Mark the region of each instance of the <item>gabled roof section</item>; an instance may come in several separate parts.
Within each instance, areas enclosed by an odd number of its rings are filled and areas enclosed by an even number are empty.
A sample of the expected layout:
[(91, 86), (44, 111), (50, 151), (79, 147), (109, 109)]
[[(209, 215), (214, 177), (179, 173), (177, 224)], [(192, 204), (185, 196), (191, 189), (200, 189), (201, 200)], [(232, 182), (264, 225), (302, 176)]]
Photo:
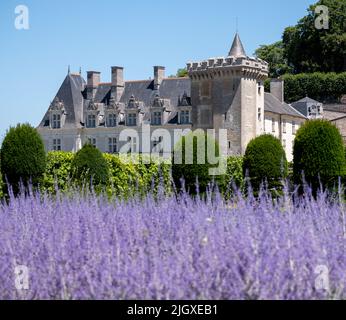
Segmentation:
[[(66, 117), (65, 124), (65, 128), (72, 128), (79, 127), (83, 112), (83, 97), (82, 92), (84, 89), (86, 83), (85, 82), (81, 75), (75, 74), (68, 74), (64, 80), (57, 94), (54, 99), (59, 99), (64, 105), (65, 113)], [(39, 126), (40, 127), (44, 127), (49, 119), (49, 107), (44, 117)]]
[(245, 50), (238, 33), (236, 33), (235, 38), (234, 37), (233, 43), (228, 55), (229, 56), (239, 57), (240, 56), (246, 56), (246, 54)]
[(295, 109), (289, 105), (284, 102), (279, 101), (276, 97), (269, 93), (265, 93), (264, 102), (264, 108), (265, 112), (269, 112), (277, 114), (293, 116), (293, 117), (297, 117), (306, 119), (306, 117)]
[(317, 101), (308, 97), (306, 97), (304, 98), (299, 100), (291, 104), (293, 105), (297, 103), (312, 103), (319, 104), (321, 103)]

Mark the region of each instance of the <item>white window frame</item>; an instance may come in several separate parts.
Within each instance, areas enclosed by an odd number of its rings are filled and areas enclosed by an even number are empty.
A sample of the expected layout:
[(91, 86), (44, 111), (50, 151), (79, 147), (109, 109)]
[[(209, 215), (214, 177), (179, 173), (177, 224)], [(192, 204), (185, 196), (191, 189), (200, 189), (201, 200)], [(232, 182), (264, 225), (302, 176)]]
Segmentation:
[(55, 129), (60, 129), (61, 127), (61, 114), (57, 113), (53, 113), (52, 116), (52, 128)]
[(87, 116), (87, 128), (96, 128), (97, 123), (96, 122), (97, 117), (96, 114), (90, 113)]
[(135, 113), (128, 113), (127, 118), (127, 126), (131, 126), (133, 127), (137, 126), (137, 114)]
[(114, 113), (109, 113), (107, 116), (107, 127), (113, 127), (113, 128), (117, 126), (117, 115)]
[(97, 148), (97, 139), (93, 137), (88, 137), (88, 144), (90, 144), (96, 148)]
[(152, 125), (157, 126), (161, 126), (162, 124), (162, 112), (160, 111), (156, 111), (152, 112)]
[(113, 137), (108, 137), (108, 151), (110, 154), (114, 154), (118, 152), (118, 142), (117, 138)]
[(52, 145), (53, 151), (60, 151), (62, 150), (62, 146), (61, 139), (59, 138), (53, 138), (53, 142)]
[(187, 125), (185, 124), (190, 124), (190, 111), (188, 110), (182, 110), (180, 113), (180, 124)]

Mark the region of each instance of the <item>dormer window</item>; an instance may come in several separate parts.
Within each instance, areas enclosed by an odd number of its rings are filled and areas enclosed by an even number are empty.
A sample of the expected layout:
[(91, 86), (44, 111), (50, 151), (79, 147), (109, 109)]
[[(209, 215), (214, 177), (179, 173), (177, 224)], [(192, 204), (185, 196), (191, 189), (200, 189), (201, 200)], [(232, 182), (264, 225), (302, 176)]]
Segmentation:
[(180, 124), (190, 124), (190, 112), (186, 110), (184, 110), (180, 112)]
[(129, 113), (127, 117), (127, 125), (130, 126), (136, 126), (137, 124), (137, 114), (135, 113)]
[(63, 122), (65, 113), (64, 104), (57, 96), (52, 103), (49, 110), (50, 110), (50, 120), (51, 128), (54, 129), (59, 129), (63, 126)]
[(158, 112), (153, 112), (152, 117), (152, 125), (161, 125), (162, 123), (162, 112), (160, 112), (156, 111)]
[(61, 127), (61, 115), (59, 114), (54, 114), (56, 113), (52, 114), (52, 128), (55, 129), (60, 129)]
[(107, 127), (116, 127), (117, 125), (117, 117), (115, 113), (109, 113), (107, 117)]
[(88, 114), (87, 119), (87, 127), (90, 128), (96, 128), (96, 115), (94, 114)]

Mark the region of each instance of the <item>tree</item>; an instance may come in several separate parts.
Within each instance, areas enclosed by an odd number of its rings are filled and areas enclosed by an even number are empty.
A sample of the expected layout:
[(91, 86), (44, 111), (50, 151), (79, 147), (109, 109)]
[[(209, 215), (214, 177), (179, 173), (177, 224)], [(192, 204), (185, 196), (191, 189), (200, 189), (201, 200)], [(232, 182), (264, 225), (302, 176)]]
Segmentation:
[(302, 184), (302, 175), (304, 175), (306, 182), (310, 184), (315, 192), (320, 187), (320, 181), (325, 188), (334, 187), (338, 182), (338, 178), (344, 176), (346, 167), (345, 156), (345, 151), (342, 137), (338, 129), (328, 121), (324, 120), (315, 120), (307, 122), (298, 130), (294, 145), (294, 163), (293, 167), (295, 184)]
[(293, 71), (291, 67), (288, 66), (287, 61), (284, 56), (284, 50), (282, 40), (270, 45), (262, 45), (256, 50), (255, 55), (259, 58), (269, 63), (269, 77), (274, 78), (278, 77), (287, 73), (291, 73)]
[(262, 135), (254, 139), (248, 144), (244, 158), (243, 165), (243, 174), (248, 177), (254, 190), (258, 191), (260, 187), (261, 183), (267, 182), (269, 189), (282, 189), (282, 179), (286, 178), (288, 173), (288, 165), (285, 152), (281, 144), (280, 140), (269, 134)]
[(28, 124), (19, 124), (15, 127), (11, 127), (7, 133), (3, 142), (1, 150), (1, 170), (2, 174), (12, 186), (15, 193), (19, 192), (19, 186), (21, 181), (26, 188), (31, 182), (34, 187), (41, 182), (46, 166), (46, 155), (43, 142), (36, 129)]
[(107, 162), (100, 151), (96, 148), (90, 144), (85, 144), (82, 149), (77, 152), (71, 166), (72, 173), (71, 175), (77, 183), (85, 184), (92, 184), (96, 186), (101, 185), (106, 185), (109, 179), (109, 168)]
[(182, 77), (186, 77), (188, 76), (188, 72), (186, 68), (181, 68), (183, 69), (178, 69), (177, 73), (177, 77), (181, 78)]
[(175, 146), (174, 151), (172, 169), (172, 176), (176, 186), (180, 189), (182, 188), (181, 179), (184, 180), (185, 187), (190, 193), (195, 194), (197, 193), (197, 188), (196, 183), (198, 179), (198, 188), (199, 192), (204, 193), (212, 182), (216, 183), (219, 186), (223, 186), (225, 175), (212, 175), (211, 170), (217, 168), (220, 164), (220, 151), (218, 143), (210, 136), (201, 132), (194, 132), (182, 138), (180, 142)]
[[(308, 15), (301, 19), (296, 26), (286, 28), (283, 35), (283, 42), (284, 56), (287, 60), (289, 65), (293, 68), (295, 73), (308, 72), (339, 72), (346, 71), (346, 0), (321, 0), (308, 8)], [(318, 29), (315, 24), (320, 18), (319, 14), (315, 14), (316, 7), (321, 5), (328, 7), (329, 11), (329, 29)]]

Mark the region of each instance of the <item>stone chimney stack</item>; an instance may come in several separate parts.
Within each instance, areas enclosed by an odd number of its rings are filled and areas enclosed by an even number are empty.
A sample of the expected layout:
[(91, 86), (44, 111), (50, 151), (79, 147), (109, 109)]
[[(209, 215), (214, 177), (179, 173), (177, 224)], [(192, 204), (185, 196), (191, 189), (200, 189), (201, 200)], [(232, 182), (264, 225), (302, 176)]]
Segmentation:
[(158, 90), (165, 76), (165, 67), (161, 66), (154, 66), (154, 89), (157, 90)]
[(119, 102), (123, 94), (125, 86), (124, 77), (124, 68), (122, 67), (114, 66), (111, 68), (112, 72), (112, 95), (115, 99), (118, 103)]
[(100, 72), (92, 71), (88, 71), (87, 74), (87, 99), (91, 100), (94, 99), (96, 92), (100, 82)]
[(284, 102), (284, 80), (277, 78), (279, 79), (272, 79), (270, 83), (270, 93), (277, 98), (280, 102)]

